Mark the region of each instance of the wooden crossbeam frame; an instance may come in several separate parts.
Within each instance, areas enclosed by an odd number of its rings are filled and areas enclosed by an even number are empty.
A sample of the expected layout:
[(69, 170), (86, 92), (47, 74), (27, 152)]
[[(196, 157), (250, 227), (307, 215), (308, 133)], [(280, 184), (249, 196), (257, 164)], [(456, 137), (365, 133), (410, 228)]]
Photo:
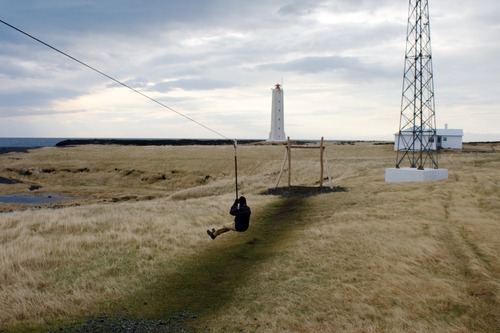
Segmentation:
[(308, 149), (320, 149), (320, 187), (324, 186), (323, 185), (324, 165), (326, 165), (327, 173), (331, 189), (333, 189), (332, 181), (328, 166), (325, 149), (324, 143), (324, 139), (325, 138), (321, 137), (320, 146), (302, 145), (292, 145), (289, 137), (287, 137), (287, 141), (285, 155), (275, 188), (279, 186), (285, 167), (286, 162), (288, 161), (288, 187), (292, 186), (291, 185), (291, 178), (292, 162), (291, 153), (293, 148)]

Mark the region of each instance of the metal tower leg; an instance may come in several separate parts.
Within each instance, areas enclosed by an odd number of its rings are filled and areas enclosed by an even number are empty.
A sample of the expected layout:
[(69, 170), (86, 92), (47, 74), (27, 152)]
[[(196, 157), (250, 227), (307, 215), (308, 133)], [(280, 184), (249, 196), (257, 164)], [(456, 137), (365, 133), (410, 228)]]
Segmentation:
[(401, 106), (400, 124), (398, 134), (396, 168), (402, 167), (405, 162), (412, 168), (416, 168), (422, 170), (426, 167), (438, 170), (437, 150), (434, 91), (429, 12), (428, 0), (410, 0), (409, 5), (404, 72)]

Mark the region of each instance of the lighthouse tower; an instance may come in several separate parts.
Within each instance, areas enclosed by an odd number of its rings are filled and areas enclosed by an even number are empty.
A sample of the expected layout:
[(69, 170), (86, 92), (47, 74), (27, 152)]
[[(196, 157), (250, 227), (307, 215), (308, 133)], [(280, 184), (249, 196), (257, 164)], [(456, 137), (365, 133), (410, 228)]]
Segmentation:
[(284, 128), (284, 104), (283, 91), (280, 84), (276, 84), (274, 89), (272, 89), (272, 106), (271, 129), (268, 141), (285, 141), (286, 139)]

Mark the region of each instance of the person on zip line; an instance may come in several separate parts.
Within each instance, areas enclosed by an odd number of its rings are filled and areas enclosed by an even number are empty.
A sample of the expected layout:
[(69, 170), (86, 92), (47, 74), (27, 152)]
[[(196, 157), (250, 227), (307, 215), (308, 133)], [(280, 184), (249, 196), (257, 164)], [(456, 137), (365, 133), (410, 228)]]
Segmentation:
[(223, 225), (218, 229), (212, 228), (212, 230), (207, 230), (207, 234), (214, 240), (218, 236), (226, 232), (231, 231), (243, 232), (247, 230), (249, 226), (250, 220), (251, 210), (249, 206), (247, 206), (246, 198), (242, 196), (236, 199), (230, 209), (230, 214), (234, 216), (234, 221)]

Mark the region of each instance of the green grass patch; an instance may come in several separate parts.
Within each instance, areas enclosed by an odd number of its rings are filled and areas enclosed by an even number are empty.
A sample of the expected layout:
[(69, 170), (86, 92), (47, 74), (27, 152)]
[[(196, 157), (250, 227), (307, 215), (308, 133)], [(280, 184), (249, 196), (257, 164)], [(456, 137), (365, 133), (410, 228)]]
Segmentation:
[[(304, 221), (301, 216), (305, 209), (307, 198), (286, 198), (252, 215), (251, 225), (248, 231), (244, 233), (229, 232), (212, 241), (207, 237), (207, 241), (212, 242), (209, 246), (200, 246), (200, 251), (194, 255), (175, 260), (175, 262), (165, 262), (163, 268), (159, 268), (156, 275), (144, 279), (140, 288), (127, 297), (98, 305), (92, 317), (83, 317), (68, 326), (52, 328), (63, 332), (72, 331), (79, 332), (90, 324), (104, 319), (109, 322), (119, 318), (126, 318), (134, 322), (145, 320), (153, 320), (170, 321), (174, 318), (180, 318), (195, 327), (202, 327), (204, 321), (225, 307), (233, 299), (236, 289), (244, 285), (252, 278), (253, 273), (259, 271), (259, 265), (274, 256), (277, 250), (286, 243), (288, 235), (298, 226), (302, 225)], [(71, 268), (58, 278), (69, 278), (89, 271), (91, 267), (78, 269)], [(116, 254), (104, 255), (97, 265), (115, 265)], [(128, 267), (128, 263), (120, 262), (119, 267)]]
[(167, 318), (178, 313), (189, 311), (197, 313), (198, 318), (212, 315), (222, 308), (232, 299), (235, 289), (245, 284), (259, 268), (259, 264), (273, 256), (276, 248), (280, 246), (287, 238), (287, 234), (301, 221), (300, 215), (303, 210), (306, 199), (294, 198), (289, 198), (280, 201), (263, 211), (253, 215), (250, 229), (244, 233), (227, 233), (214, 240), (214, 244), (195, 256), (185, 258), (182, 265), (178, 267), (174, 274), (161, 272), (151, 281), (145, 281), (143, 288), (128, 299), (123, 301), (129, 313), (135, 316), (143, 316), (149, 318)]

